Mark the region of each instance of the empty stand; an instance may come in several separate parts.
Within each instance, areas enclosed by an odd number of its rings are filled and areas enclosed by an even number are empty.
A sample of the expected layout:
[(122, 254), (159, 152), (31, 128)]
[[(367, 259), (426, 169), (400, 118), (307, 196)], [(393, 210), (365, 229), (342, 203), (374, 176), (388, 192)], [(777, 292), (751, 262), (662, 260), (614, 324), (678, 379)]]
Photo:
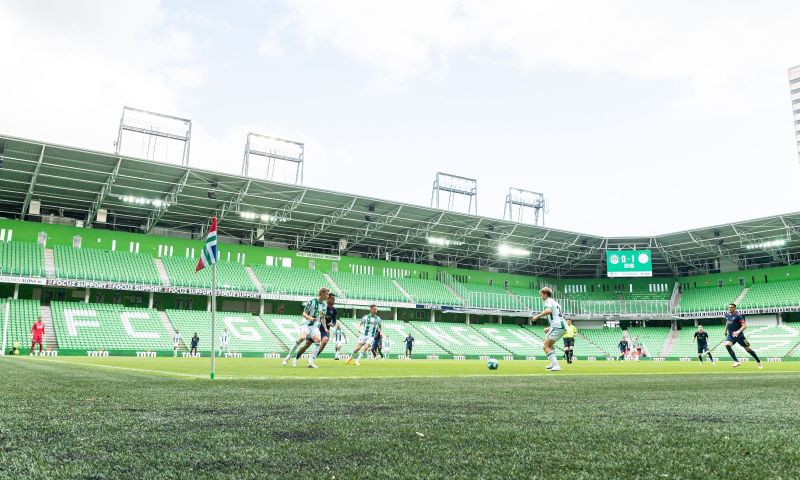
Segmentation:
[[(12, 345), (15, 340), (20, 342), (20, 347), (26, 349), (30, 347), (32, 339), (31, 328), (33, 324), (41, 313), (39, 302), (34, 300), (9, 300), (9, 311), (8, 328), (6, 340), (6, 346)], [(0, 329), (3, 327), (0, 322)], [(0, 330), (0, 336), (2, 331)]]
[(409, 322), (415, 329), (440, 346), (454, 355), (474, 356), (481, 355), (493, 355), (497, 356), (508, 355), (512, 353), (490, 340), (471, 327), (465, 325), (440, 322)]
[(87, 248), (73, 248), (69, 246), (55, 246), (53, 250), (56, 271), (56, 275), (60, 278), (92, 280), (151, 285), (160, 285), (158, 272), (151, 256), (143, 254), (110, 251)]
[(792, 306), (800, 306), (800, 281), (795, 280), (770, 283), (764, 283), (751, 285), (748, 291), (744, 297), (739, 303), (738, 308), (742, 309), (755, 308), (785, 307)]
[(364, 275), (345, 272), (333, 272), (329, 275), (342, 291), (347, 298), (360, 299), (372, 301), (381, 301), (408, 302), (408, 300), (398, 288), (394, 284), (390, 278), (377, 275)]
[(119, 305), (107, 304), (92, 304), (69, 302), (52, 302), (51, 307), (53, 326), (61, 349), (92, 350), (133, 350), (140, 351), (151, 350), (155, 351), (171, 349), (171, 332), (166, 331), (157, 311), (143, 308), (127, 308)]
[(666, 342), (671, 331), (671, 327), (632, 327), (627, 330), (631, 339), (639, 335), (639, 343), (647, 354), (653, 357), (658, 357), (662, 356), (662, 349)]
[(490, 324), (474, 325), (472, 327), (483, 336), (499, 346), (515, 355), (522, 356), (542, 356), (543, 352), (542, 348), (543, 342), (541, 338), (535, 335), (526, 329), (516, 325)]
[(295, 295), (303, 295), (311, 297), (316, 297), (320, 288), (324, 287), (331, 288), (329, 282), (325, 279), (324, 274), (316, 270), (293, 268), (276, 267), (261, 265), (252, 265), (252, 270), (264, 288), (265, 292), (272, 293)]
[(722, 311), (726, 310), (729, 303), (734, 302), (742, 291), (742, 287), (734, 285), (732, 286), (697, 288), (684, 290), (681, 297), (679, 308), (679, 312), (685, 313), (700, 312)]
[(473, 283), (461, 283), (461, 287), (467, 292), (466, 302), (468, 306), (480, 308), (503, 309), (516, 310), (524, 308), (522, 302), (516, 297), (512, 295), (502, 287), (497, 285), (488, 285)]
[[(276, 353), (285, 351), (285, 346), (262, 322), (257, 316), (244, 313), (217, 312), (215, 326), (215, 344), (219, 346), (219, 338), (224, 328), (228, 329), (230, 336), (230, 351), (241, 352)], [(211, 325), (211, 313), (203, 311), (167, 310), (166, 312), (173, 327), (179, 331), (183, 341), (186, 345), (190, 345), (190, 340), (195, 332), (200, 338), (198, 352), (209, 352), (211, 348), (211, 340), (209, 336)]]
[(457, 297), (441, 282), (434, 280), (407, 278), (398, 278), (394, 280), (418, 303), (455, 306), (459, 306), (463, 305), (463, 301)]
[(42, 246), (34, 243), (24, 242), (15, 242), (0, 242), (0, 274), (4, 275), (45, 277), (44, 266), (44, 250)]
[[(211, 268), (207, 268), (195, 273), (195, 268), (197, 264), (197, 260), (184, 257), (161, 257), (172, 286), (203, 288), (211, 288)], [(244, 266), (238, 263), (221, 261), (216, 264), (217, 288), (221, 290), (257, 291), (256, 287), (250, 280)]]

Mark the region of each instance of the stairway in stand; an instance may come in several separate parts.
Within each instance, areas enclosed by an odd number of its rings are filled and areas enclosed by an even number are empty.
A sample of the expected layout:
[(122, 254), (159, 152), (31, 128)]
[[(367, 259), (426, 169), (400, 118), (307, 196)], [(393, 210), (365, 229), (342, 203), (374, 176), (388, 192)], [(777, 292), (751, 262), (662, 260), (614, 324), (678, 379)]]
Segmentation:
[(49, 306), (41, 306), (40, 311), (45, 327), (44, 342), (48, 350), (56, 350), (59, 348), (53, 325), (51, 310)]

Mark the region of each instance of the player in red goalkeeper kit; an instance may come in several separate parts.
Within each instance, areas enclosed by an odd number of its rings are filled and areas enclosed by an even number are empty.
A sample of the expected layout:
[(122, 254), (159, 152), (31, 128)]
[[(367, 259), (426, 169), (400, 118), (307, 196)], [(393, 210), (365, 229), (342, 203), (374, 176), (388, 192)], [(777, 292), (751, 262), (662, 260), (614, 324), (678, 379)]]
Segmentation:
[(43, 338), (45, 330), (45, 326), (40, 315), (37, 320), (33, 325), (31, 329), (32, 336), (33, 338), (30, 351), (31, 355), (33, 353), (35, 345), (38, 344), (40, 353), (42, 352), (43, 344)]

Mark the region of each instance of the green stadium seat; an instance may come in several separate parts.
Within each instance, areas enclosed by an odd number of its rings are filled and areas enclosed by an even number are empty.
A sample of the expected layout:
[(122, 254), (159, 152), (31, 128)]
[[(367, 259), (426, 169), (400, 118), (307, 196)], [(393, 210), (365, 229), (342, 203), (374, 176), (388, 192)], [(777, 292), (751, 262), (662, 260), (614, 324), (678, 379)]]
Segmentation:
[[(162, 261), (172, 286), (199, 288), (211, 288), (211, 268), (206, 268), (198, 272), (194, 272), (198, 260), (184, 257), (161, 257)], [(217, 288), (221, 290), (250, 291), (258, 291), (250, 279), (243, 265), (233, 262), (221, 261), (216, 264)]]
[(543, 356), (543, 340), (526, 329), (516, 325), (494, 324), (478, 324), (471, 327), (489, 340), (515, 355), (520, 356)]
[(322, 273), (316, 270), (293, 268), (276, 267), (261, 265), (250, 266), (267, 293), (272, 293), (294, 295), (303, 295), (311, 297), (316, 297), (320, 288), (324, 287), (329, 288), (333, 288)]
[(685, 289), (682, 294), (678, 310), (681, 313), (713, 312), (717, 311), (722, 312), (726, 309), (728, 304), (735, 301), (741, 293), (744, 288), (734, 285), (733, 286), (711, 287)]
[(400, 285), (417, 303), (454, 306), (462, 306), (464, 302), (459, 298), (441, 282), (434, 280), (410, 278), (397, 278), (396, 280)]
[(475, 356), (496, 356), (511, 355), (509, 351), (482, 335), (476, 330), (466, 325), (441, 322), (409, 322), (415, 329), (454, 355)]
[(738, 309), (787, 307), (795, 307), (800, 306), (800, 280), (791, 280), (768, 283), (755, 284), (751, 286), (745, 296), (739, 303)]
[[(39, 301), (33, 300), (8, 300), (9, 306), (9, 321), (7, 333), (7, 346), (12, 345), (15, 340), (19, 341), (21, 348), (26, 349), (30, 347), (32, 341), (31, 328), (33, 324), (40, 315), (41, 311)], [(3, 311), (0, 309), (0, 320), (3, 316)], [(0, 329), (2, 329), (2, 322), (0, 322)], [(47, 344), (43, 346), (47, 349)], [(2, 334), (2, 330), (0, 330), (0, 335)]]
[[(286, 351), (286, 347), (264, 324), (259, 317), (245, 313), (223, 312), (217, 312), (215, 322), (215, 335), (214, 342), (218, 345), (219, 339), (224, 328), (228, 328), (230, 335), (230, 350), (234, 352), (279, 353)], [(209, 335), (211, 328), (211, 313), (206, 311), (174, 310), (165, 310), (173, 327), (179, 331), (184, 343), (188, 346), (194, 333), (198, 333), (200, 340), (198, 348), (198, 352), (210, 352), (211, 342)]]
[(671, 332), (671, 327), (629, 327), (628, 332), (631, 339), (639, 335), (639, 344), (642, 345), (644, 352), (651, 357), (661, 357), (663, 348)]
[(60, 349), (69, 350), (84, 350), (91, 351), (102, 349), (109, 351), (166, 351), (172, 349), (172, 332), (167, 331), (157, 311), (152, 309), (138, 308), (129, 308), (114, 304), (100, 304), (69, 302), (51, 302), (51, 311), (53, 326)]
[(513, 310), (518, 310), (524, 308), (523, 302), (516, 297), (512, 295), (502, 287), (497, 285), (488, 285), (473, 283), (461, 283), (460, 285), (466, 292), (466, 304), (473, 307), (482, 308)]
[(75, 248), (57, 245), (53, 249), (56, 272), (58, 278), (129, 283), (143, 285), (160, 285), (161, 283), (156, 267), (151, 256), (144, 254), (110, 251), (88, 248)]
[(40, 244), (25, 242), (0, 242), (0, 275), (19, 276), (45, 277), (44, 262), (44, 249)]
[(402, 302), (410, 302), (396, 286), (389, 277), (377, 275), (356, 274), (347, 272), (332, 272), (330, 276), (347, 298), (379, 302), (381, 301)]
[[(413, 350), (412, 354), (425, 355), (447, 355), (449, 352), (442, 348), (423, 333), (413, 327), (413, 322), (407, 322), (391, 320), (382, 320), (382, 332), (388, 336), (392, 343), (392, 354), (405, 354), (405, 345), (404, 340), (409, 332), (415, 339)], [(359, 328), (360, 319), (347, 318), (349, 319), (343, 319), (343, 323), (348, 326), (353, 335), (353, 342), (349, 344), (351, 352), (360, 335)]]

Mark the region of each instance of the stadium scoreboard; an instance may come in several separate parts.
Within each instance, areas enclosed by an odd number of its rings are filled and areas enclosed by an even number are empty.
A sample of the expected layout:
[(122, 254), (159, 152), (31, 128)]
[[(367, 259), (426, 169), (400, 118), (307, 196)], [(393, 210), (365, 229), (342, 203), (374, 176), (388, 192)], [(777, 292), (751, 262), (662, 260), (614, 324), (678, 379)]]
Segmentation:
[(607, 270), (607, 277), (652, 277), (652, 259), (650, 250), (606, 250)]

